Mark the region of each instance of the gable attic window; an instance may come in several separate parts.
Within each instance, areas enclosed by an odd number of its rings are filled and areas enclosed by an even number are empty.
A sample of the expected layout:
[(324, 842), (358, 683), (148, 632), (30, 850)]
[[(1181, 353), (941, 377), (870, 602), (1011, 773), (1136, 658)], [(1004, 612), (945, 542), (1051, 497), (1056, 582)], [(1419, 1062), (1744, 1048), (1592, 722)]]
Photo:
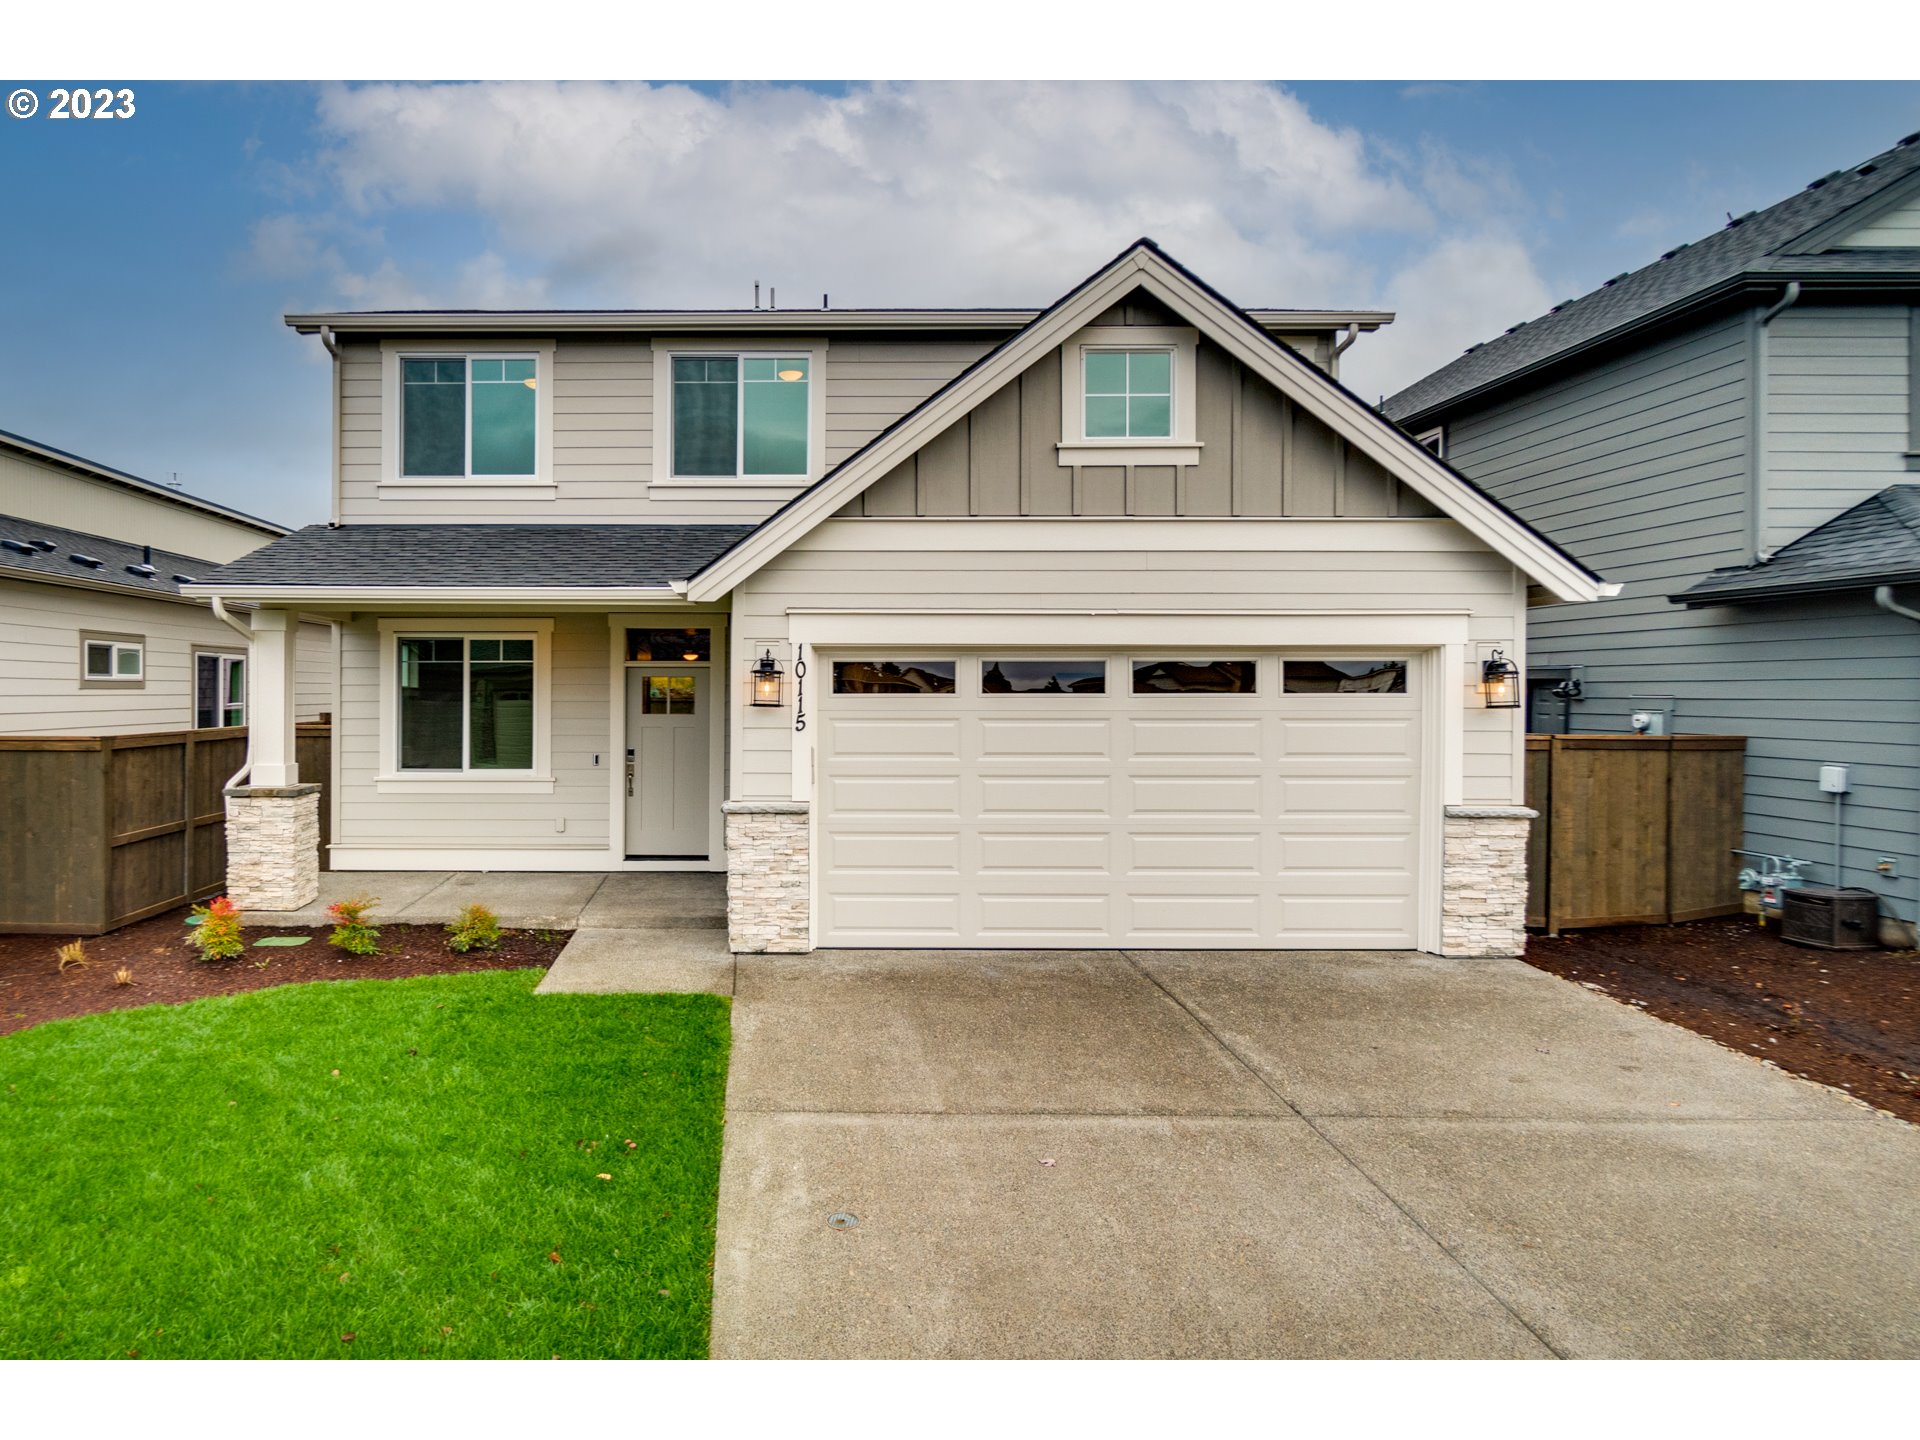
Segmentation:
[(1062, 427), (1058, 461), (1063, 465), (1190, 465), (1198, 463), (1201, 445), (1196, 432), (1197, 330), (1181, 327), (1141, 326), (1091, 326), (1069, 339), (1062, 349)]

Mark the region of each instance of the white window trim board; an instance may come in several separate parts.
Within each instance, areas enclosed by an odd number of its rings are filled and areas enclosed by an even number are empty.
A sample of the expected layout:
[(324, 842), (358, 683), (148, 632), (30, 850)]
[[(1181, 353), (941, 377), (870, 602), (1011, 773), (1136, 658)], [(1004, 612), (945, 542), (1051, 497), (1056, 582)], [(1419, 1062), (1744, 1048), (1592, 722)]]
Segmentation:
[[(528, 491), (551, 491), (556, 485), (553, 457), (554, 382), (556, 341), (534, 340), (496, 345), (413, 343), (388, 338), (381, 342), (381, 464), (379, 485), (384, 493), (401, 489), (429, 492), (416, 498), (390, 493), (389, 498), (477, 499), (529, 498)], [(401, 475), (402, 360), (427, 358), (494, 359), (531, 359), (535, 360), (536, 430), (535, 473), (530, 476), (472, 476), (432, 477)], [(519, 495), (503, 496), (501, 491), (517, 491)], [(471, 410), (467, 422), (470, 449)]]
[[(375, 784), (377, 793), (468, 794), (513, 794), (552, 793), (555, 787), (551, 761), (552, 696), (551, 671), (551, 618), (430, 617), (384, 617), (379, 620), (379, 710), (380, 752)], [(532, 638), (534, 642), (534, 737), (532, 771), (401, 771), (398, 762), (397, 640), (403, 635), (473, 638)]]
[[(652, 345), (654, 424), (651, 485), (692, 499), (711, 498), (697, 492), (706, 491), (732, 496), (739, 491), (771, 487), (787, 495), (818, 480), (825, 471), (828, 340), (815, 336), (773, 341), (763, 338), (653, 338)], [(806, 474), (792, 477), (757, 475), (675, 477), (672, 472), (673, 432), (672, 358), (676, 355), (716, 355), (756, 358), (803, 355), (809, 362), (808, 464)]]
[[(251, 710), (251, 669), (249, 652), (243, 648), (198, 644), (190, 646), (188, 675), (190, 728), (199, 729), (198, 692), (198, 666), (200, 657), (207, 656), (239, 662), (242, 666), (243, 694), (241, 704), (242, 717), (241, 724), (245, 725)], [(230, 707), (224, 701), (224, 684), (221, 688), (222, 700), (214, 707), (221, 712)], [(210, 728), (226, 728), (221, 724)]]
[[(1190, 327), (1088, 326), (1075, 333), (1063, 344), (1061, 439), (1056, 449), (1061, 466), (1108, 465), (1196, 465), (1199, 461), (1196, 389), (1198, 329)], [(1166, 350), (1172, 353), (1172, 434), (1164, 439), (1088, 437), (1085, 433), (1085, 353), (1090, 350)]]
[[(147, 681), (145, 636), (128, 632), (106, 632), (84, 629), (78, 632), (78, 685), (82, 689), (125, 690), (144, 690)], [(87, 668), (87, 657), (90, 646), (98, 644), (110, 646), (109, 663), (111, 673), (107, 675), (89, 675)], [(136, 675), (124, 675), (117, 672), (120, 652), (130, 648), (140, 656), (140, 669)]]

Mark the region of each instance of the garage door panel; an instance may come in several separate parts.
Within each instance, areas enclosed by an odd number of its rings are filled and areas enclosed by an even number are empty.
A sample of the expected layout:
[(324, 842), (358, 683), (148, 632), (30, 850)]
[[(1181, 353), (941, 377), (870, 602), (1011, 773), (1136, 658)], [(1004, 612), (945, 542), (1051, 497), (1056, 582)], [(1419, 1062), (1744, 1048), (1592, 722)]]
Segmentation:
[(962, 838), (958, 831), (931, 834), (829, 829), (822, 854), (830, 875), (850, 875), (865, 870), (896, 873), (912, 871), (944, 873), (957, 876), (961, 873)]
[[(1075, 695), (967, 692), (981, 657), (959, 655), (960, 694), (823, 697), (818, 757), (819, 944), (834, 945), (1042, 948), (1397, 948), (1415, 944), (1420, 903), (1421, 695), (1274, 694), (1277, 665), (1261, 660), (1262, 692)], [(1107, 655), (1109, 686), (1125, 684), (1127, 656)]]
[(1264, 840), (1258, 829), (1235, 832), (1153, 832), (1129, 831), (1121, 840), (1128, 875), (1163, 872), (1259, 874)]
[(1008, 872), (1070, 873), (1083, 872), (1103, 877), (1111, 874), (1115, 837), (1106, 830), (1069, 833), (1025, 832), (998, 830), (978, 833), (979, 872), (998, 875)]

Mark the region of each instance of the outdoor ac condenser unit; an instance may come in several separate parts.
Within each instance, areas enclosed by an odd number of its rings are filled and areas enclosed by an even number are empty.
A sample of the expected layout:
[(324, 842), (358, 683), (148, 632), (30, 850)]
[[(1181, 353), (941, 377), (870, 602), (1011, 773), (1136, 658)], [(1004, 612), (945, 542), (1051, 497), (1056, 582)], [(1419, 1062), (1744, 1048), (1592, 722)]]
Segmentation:
[(1782, 914), (1781, 927), (1782, 938), (1791, 943), (1830, 950), (1862, 950), (1879, 948), (1877, 932), (1877, 893), (1865, 888), (1805, 886), (1781, 891)]

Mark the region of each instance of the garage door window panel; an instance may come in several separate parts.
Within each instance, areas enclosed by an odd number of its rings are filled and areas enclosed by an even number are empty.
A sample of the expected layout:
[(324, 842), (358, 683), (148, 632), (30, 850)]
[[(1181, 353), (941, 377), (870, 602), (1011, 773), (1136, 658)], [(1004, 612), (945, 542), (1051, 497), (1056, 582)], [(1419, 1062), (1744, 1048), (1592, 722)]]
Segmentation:
[(1214, 660), (1209, 659), (1155, 658), (1134, 660), (1132, 672), (1132, 688), (1135, 695), (1172, 694), (1219, 695), (1257, 693), (1257, 665), (1253, 659)]
[(843, 695), (953, 695), (956, 689), (957, 661), (950, 659), (864, 659), (835, 661), (833, 665), (833, 693)]
[(1104, 661), (1079, 659), (1020, 659), (1016, 660), (986, 659), (981, 662), (981, 688), (984, 695), (1035, 694), (1073, 695), (1104, 695), (1106, 688), (1106, 667)]
[(1283, 662), (1282, 689), (1288, 695), (1336, 694), (1343, 695), (1391, 694), (1402, 695), (1408, 693), (1408, 662), (1403, 659), (1316, 659), (1289, 659)]

